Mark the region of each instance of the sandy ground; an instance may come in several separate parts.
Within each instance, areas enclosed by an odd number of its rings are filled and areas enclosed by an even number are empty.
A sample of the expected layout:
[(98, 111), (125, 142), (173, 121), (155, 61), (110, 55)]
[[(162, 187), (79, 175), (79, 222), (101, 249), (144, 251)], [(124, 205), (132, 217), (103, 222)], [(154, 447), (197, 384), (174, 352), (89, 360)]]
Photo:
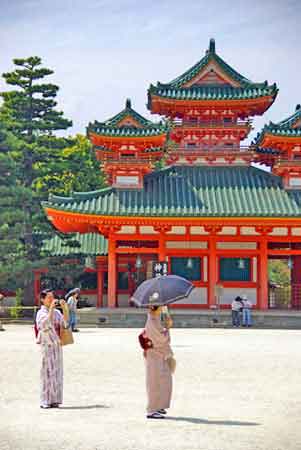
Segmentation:
[(146, 420), (145, 413), (144, 361), (137, 341), (138, 329), (84, 329), (75, 336), (75, 345), (64, 348), (65, 381), (64, 390), (64, 406), (59, 409), (43, 410), (39, 409), (39, 375), (40, 359), (39, 346), (35, 344), (32, 327), (25, 325), (6, 325), (6, 331), (0, 334), (0, 450), (7, 450), (239, 450), (301, 450), (301, 331), (240, 329), (231, 330), (213, 329), (172, 329), (172, 341), (178, 364), (177, 371), (174, 377), (174, 391), (172, 407), (166, 420)]

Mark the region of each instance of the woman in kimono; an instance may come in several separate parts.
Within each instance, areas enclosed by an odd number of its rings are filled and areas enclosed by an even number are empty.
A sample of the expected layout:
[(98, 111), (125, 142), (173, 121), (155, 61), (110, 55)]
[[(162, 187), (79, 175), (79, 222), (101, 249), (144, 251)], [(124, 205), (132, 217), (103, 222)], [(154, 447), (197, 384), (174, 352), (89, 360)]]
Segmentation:
[(170, 407), (171, 396), (172, 392), (172, 366), (175, 362), (170, 344), (170, 339), (169, 328), (173, 325), (169, 316), (165, 321), (165, 328), (161, 322), (162, 307), (151, 306), (149, 311), (145, 328), (145, 334), (146, 338), (150, 339), (152, 343), (150, 348), (144, 351), (146, 367), (146, 384), (148, 401), (147, 408), (147, 418), (158, 419), (163, 419), (166, 413), (166, 409)]
[(59, 406), (63, 400), (63, 358), (62, 349), (60, 341), (60, 331), (62, 327), (67, 328), (68, 316), (68, 309), (64, 300), (59, 301), (63, 311), (63, 315), (55, 307), (58, 303), (51, 290), (45, 290), (41, 292), (40, 298), (42, 305), (37, 314), (36, 320), (36, 324), (38, 331), (37, 343), (41, 344), (42, 361), (42, 365), (40, 374), (41, 380), (40, 408), (54, 408)]

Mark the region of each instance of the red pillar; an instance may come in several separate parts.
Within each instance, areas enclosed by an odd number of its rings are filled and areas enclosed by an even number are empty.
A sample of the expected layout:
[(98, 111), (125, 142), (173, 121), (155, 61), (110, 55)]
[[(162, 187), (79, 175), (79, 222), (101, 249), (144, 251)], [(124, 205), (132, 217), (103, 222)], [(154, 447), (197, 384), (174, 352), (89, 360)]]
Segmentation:
[(159, 242), (159, 251), (158, 255), (159, 261), (163, 262), (164, 261), (166, 260), (166, 252), (165, 239), (165, 235), (164, 233), (160, 233)]
[(293, 265), (291, 271), (291, 307), (297, 309), (295, 308), (300, 308), (301, 304), (301, 255), (296, 255), (292, 257), (292, 259)]
[(109, 235), (108, 250), (108, 307), (111, 308), (115, 308), (116, 306), (116, 295), (117, 275), (116, 264), (117, 260), (116, 255), (116, 243), (114, 239), (110, 236)]
[(216, 241), (214, 238), (210, 238), (209, 242), (208, 273), (208, 306), (209, 308), (214, 305), (216, 304), (215, 292), (215, 288), (217, 281), (218, 276), (217, 271), (217, 266), (216, 245)]
[(264, 310), (268, 309), (268, 254), (267, 241), (265, 240), (259, 243), (260, 252), (258, 280), (259, 284), (258, 294), (257, 305), (260, 310)]
[(34, 273), (34, 305), (37, 306), (39, 305), (39, 296), (41, 288), (40, 282), (41, 276), (41, 272), (37, 270), (35, 270)]
[(102, 265), (97, 265), (97, 305), (96, 303), (97, 308), (101, 308), (103, 305), (103, 269)]

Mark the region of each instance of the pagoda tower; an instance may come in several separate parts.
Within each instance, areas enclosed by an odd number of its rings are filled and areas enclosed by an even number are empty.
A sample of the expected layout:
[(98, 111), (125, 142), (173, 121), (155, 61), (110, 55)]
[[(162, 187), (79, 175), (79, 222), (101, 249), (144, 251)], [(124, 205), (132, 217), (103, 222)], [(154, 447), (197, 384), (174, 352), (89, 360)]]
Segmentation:
[(250, 117), (263, 114), (275, 100), (278, 90), (275, 84), (269, 85), (267, 81), (260, 83), (254, 83), (240, 74), (227, 64), (215, 51), (215, 40), (211, 38), (209, 47), (205, 55), (199, 62), (172, 81), (166, 84), (158, 82), (157, 86), (151, 85), (148, 91), (148, 108), (153, 113), (164, 115), (170, 119), (172, 123), (170, 137), (174, 144), (170, 146), (168, 162), (172, 164), (208, 164), (212, 165), (239, 164), (250, 164), (254, 154), (247, 149), (241, 146), (241, 141), (247, 137), (251, 129), (251, 122)]
[(139, 114), (132, 108), (130, 99), (127, 99), (125, 107), (122, 111), (107, 121), (90, 123), (87, 128), (87, 134), (94, 148), (97, 158), (100, 162), (104, 172), (106, 173), (109, 184), (113, 187), (132, 188), (136, 189), (142, 188), (144, 175), (151, 172), (154, 167), (154, 163), (162, 158), (163, 154), (163, 149), (166, 138), (166, 126), (161, 123), (157, 124), (150, 121)]
[(271, 122), (264, 126), (263, 130), (257, 136), (253, 143), (257, 153), (257, 161), (270, 166), (273, 173), (282, 177), (285, 189), (301, 189), (301, 106), (298, 104), (294, 113), (289, 117), (276, 124)]

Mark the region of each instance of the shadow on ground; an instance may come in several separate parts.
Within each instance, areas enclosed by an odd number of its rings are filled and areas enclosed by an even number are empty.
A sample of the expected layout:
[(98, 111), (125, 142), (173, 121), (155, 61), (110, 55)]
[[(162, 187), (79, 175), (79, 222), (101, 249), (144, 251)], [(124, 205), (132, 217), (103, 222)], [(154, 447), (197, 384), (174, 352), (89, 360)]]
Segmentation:
[(227, 420), (210, 420), (198, 418), (188, 417), (174, 417), (168, 416), (170, 417), (165, 417), (165, 420), (178, 421), (182, 421), (191, 423), (196, 424), (218, 425), (233, 426), (257, 426), (261, 425), (261, 424), (254, 422), (231, 421)]
[(95, 405), (77, 406), (62, 406), (58, 409), (63, 410), (82, 410), (93, 409), (110, 408), (109, 406), (105, 405), (97, 405), (97, 404)]

